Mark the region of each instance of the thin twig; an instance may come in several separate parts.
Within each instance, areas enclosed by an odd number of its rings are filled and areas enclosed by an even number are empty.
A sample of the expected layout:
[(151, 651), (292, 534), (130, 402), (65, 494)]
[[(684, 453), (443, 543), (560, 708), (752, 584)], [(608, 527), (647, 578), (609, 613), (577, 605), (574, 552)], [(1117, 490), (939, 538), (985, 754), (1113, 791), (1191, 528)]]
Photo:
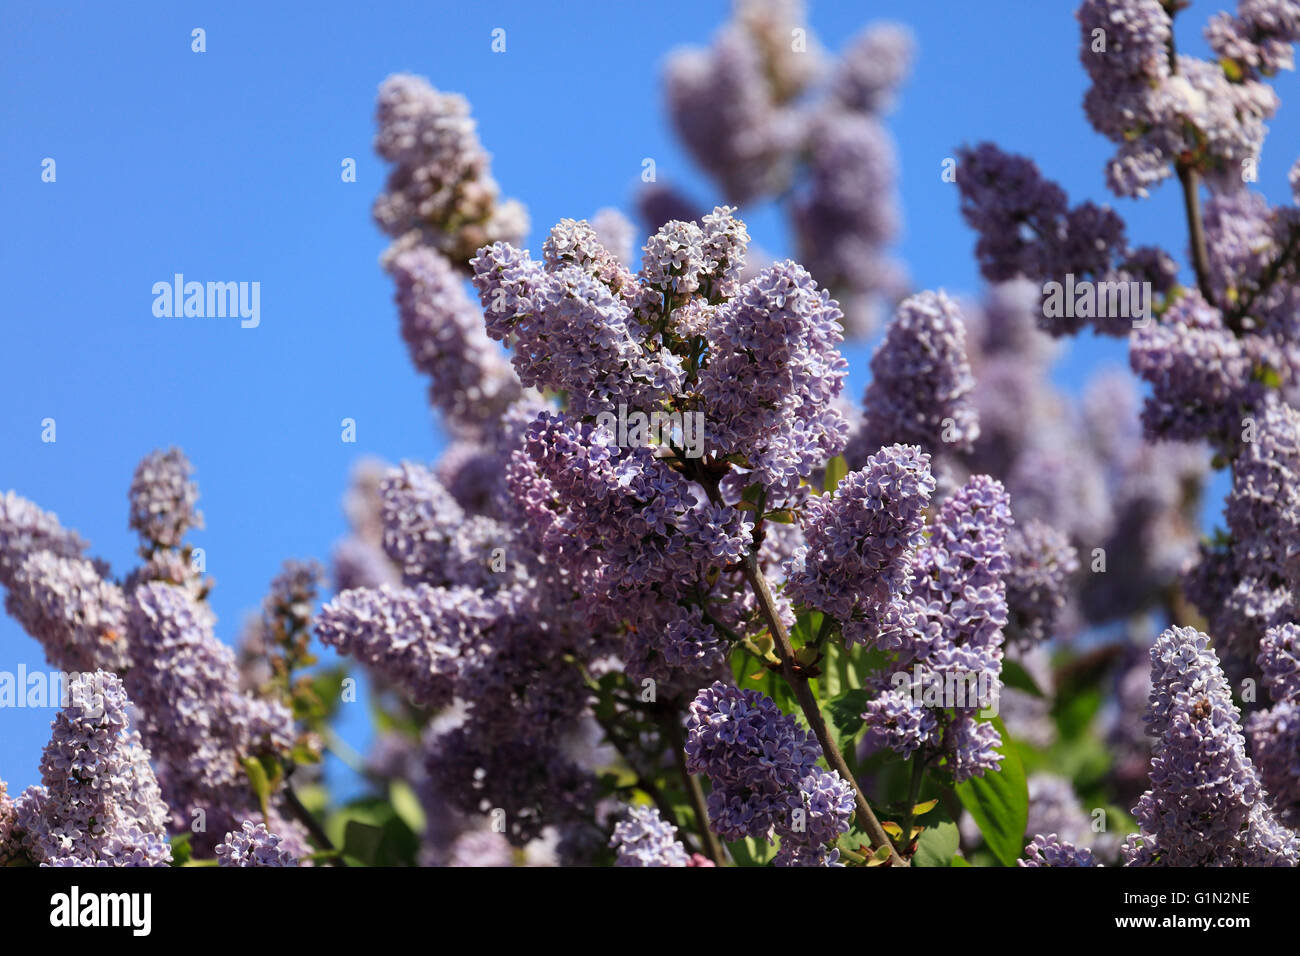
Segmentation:
[(828, 729), (818, 703), (812, 692), (807, 678), (794, 667), (794, 652), (785, 625), (776, 609), (772, 593), (752, 551), (745, 558), (742, 567), (773, 637), (783, 676), (791, 688), (831, 768), (850, 784), (854, 791), (858, 826), (867, 834), (873, 849), (888, 847), (890, 864), (894, 866), (907, 866), (880, 824)]
[(326, 851), (337, 854), (331, 860), (333, 866), (348, 867), (347, 863), (343, 858), (342, 853), (338, 851), (326, 833), (322, 825), (301, 801), (290, 783), (286, 784), (283, 790), (285, 800), (293, 816), (306, 827), (313, 839)]

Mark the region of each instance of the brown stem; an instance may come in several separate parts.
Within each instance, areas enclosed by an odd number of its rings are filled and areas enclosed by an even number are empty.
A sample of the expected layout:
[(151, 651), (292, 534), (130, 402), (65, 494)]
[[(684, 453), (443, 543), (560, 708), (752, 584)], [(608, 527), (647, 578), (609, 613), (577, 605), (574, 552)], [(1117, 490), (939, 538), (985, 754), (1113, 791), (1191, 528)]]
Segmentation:
[(326, 833), (322, 825), (300, 800), (292, 786), (287, 784), (283, 789), (285, 801), (293, 816), (305, 826), (311, 836), (323, 849), (332, 854), (331, 861), (332, 866), (345, 867), (349, 866)]
[(718, 866), (725, 865), (725, 854), (716, 834), (711, 829), (704, 794), (698, 778), (691, 774), (687, 768), (682, 729), (677, 720), (677, 714), (667, 712), (662, 719), (661, 724), (673, 750), (678, 771), (686, 788), (696, 819), (699, 836), (708, 857)]
[(807, 678), (794, 667), (794, 652), (784, 623), (777, 612), (771, 591), (752, 551), (744, 559), (743, 572), (754, 593), (765, 620), (771, 632), (783, 676), (791, 688), (831, 768), (850, 784), (854, 790), (858, 825), (867, 834), (873, 849), (888, 847), (891, 866), (908, 866), (899, 855), (868, 804), (856, 780), (828, 729), (817, 701), (810, 688)]
[(1211, 305), (1215, 304), (1210, 285), (1208, 251), (1199, 196), (1199, 176), (1195, 169), (1180, 162), (1177, 166), (1178, 176), (1182, 187), (1185, 213), (1188, 222), (1192, 261), (1198, 288), (1205, 301)]

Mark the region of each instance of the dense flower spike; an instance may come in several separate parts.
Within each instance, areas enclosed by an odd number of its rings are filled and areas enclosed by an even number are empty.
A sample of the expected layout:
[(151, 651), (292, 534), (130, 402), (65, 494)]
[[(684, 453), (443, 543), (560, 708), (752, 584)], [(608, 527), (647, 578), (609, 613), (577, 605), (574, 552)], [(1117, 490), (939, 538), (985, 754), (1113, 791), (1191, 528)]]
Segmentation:
[(130, 525), (141, 537), (143, 551), (147, 554), (162, 548), (180, 548), (189, 529), (203, 528), (202, 514), (197, 509), (198, 487), (190, 478), (194, 468), (180, 449), (172, 448), (165, 452), (155, 451), (146, 456), (137, 467), (130, 488)]
[(689, 865), (689, 857), (684, 846), (676, 837), (677, 828), (663, 820), (656, 808), (645, 806), (630, 806), (623, 818), (616, 825), (609, 845), (617, 850), (616, 866), (629, 867), (685, 867)]
[(374, 217), (382, 230), (397, 240), (390, 254), (417, 244), (426, 244), (446, 256), (457, 267), (462, 269), (479, 247), (495, 241), (518, 242), (529, 229), (524, 207), (515, 200), (502, 201), (490, 170), (490, 156), (483, 150), (466, 100), (460, 95), (436, 91), (423, 78), (399, 73), (388, 78), (379, 89), (375, 151), (393, 165), (383, 194), (374, 202)]
[(239, 829), (226, 834), (225, 838), (216, 848), (215, 853), (221, 867), (292, 867), (298, 865), (296, 856), (282, 845), (281, 838), (270, 832), (265, 825), (260, 823), (255, 826), (251, 821), (244, 821)]
[(132, 646), (137, 650), (137, 662), (127, 674), (126, 687), (143, 713), (140, 732), (157, 765), (160, 783), (178, 829), (188, 829), (196, 809), (204, 812), (208, 835), (197, 834), (196, 847), (210, 849), (225, 831), (255, 812), (256, 799), (240, 763), (246, 758), (287, 755), (294, 738), (292, 717), (280, 703), (247, 696), (240, 691), (239, 673), (232, 650), (214, 637), (212, 613), (183, 588), (161, 583), (140, 586), (132, 595), (129, 622)]
[[(917, 552), (911, 610), (915, 619), (910, 629), (900, 629), (899, 645), (887, 648), (898, 652), (896, 678), (869, 703), (863, 716), (871, 743), (909, 754), (922, 745), (944, 755), (948, 771), (958, 783), (1001, 766), (1000, 736), (993, 724), (976, 718), (980, 710), (993, 707), (1000, 688), (1003, 634), (1008, 618), (1005, 579), (1011, 566), (1006, 541), (1012, 522), (1006, 491), (1000, 483), (986, 476), (975, 476), (943, 503), (931, 529), (930, 541)], [(930, 713), (928, 701), (938, 691), (940, 707), (954, 710), (951, 719)]]
[(849, 428), (836, 405), (847, 371), (847, 363), (836, 348), (842, 340), (838, 306), (801, 266), (787, 260), (768, 268), (741, 288), (735, 298), (719, 308), (708, 327), (709, 365), (700, 373), (700, 392), (703, 399), (711, 452), (744, 455), (756, 478), (780, 496), (792, 493), (800, 480), (845, 448)]
[(99, 669), (123, 672), (129, 667), (131, 659), (126, 626), (127, 604), (121, 588), (103, 580), (97, 568), (86, 559), (58, 557), (53, 551), (36, 551), (26, 558), (11, 577), (5, 610), (32, 636), (40, 642), (50, 663), (65, 671), (91, 671)]
[(1261, 779), (1280, 820), (1293, 829), (1300, 828), (1300, 628), (1291, 622), (1267, 631), (1262, 641), (1258, 664), (1274, 704), (1271, 708), (1251, 714), (1247, 724), (1254, 762), (1259, 768)]
[[(1206, 174), (1211, 183), (1223, 189), (1239, 188), (1244, 165), (1257, 160), (1265, 131), (1263, 123), (1277, 110), (1277, 97), (1269, 87), (1249, 77), (1250, 63), (1226, 73), (1224, 66), (1173, 53), (1172, 15), (1159, 0), (1085, 0), (1078, 12), (1082, 35), (1081, 61), (1093, 82), (1083, 105), (1093, 127), (1120, 146), (1107, 168), (1107, 183), (1118, 196), (1147, 196), (1148, 189), (1173, 174), (1175, 161)], [(1257, 49), (1247, 51), (1241, 33), (1253, 29), (1241, 21), (1217, 20), (1210, 31), (1211, 43), (1227, 61), (1257, 58)]]
[(969, 398), (974, 382), (966, 352), (965, 327), (957, 304), (942, 291), (921, 293), (902, 302), (871, 364), (873, 378), (864, 398), (865, 418), (863, 437), (868, 446), (877, 447), (895, 442), (919, 445), (930, 454), (967, 451), (979, 434), (979, 424)]
[[(795, 847), (820, 847), (847, 831), (855, 808), (852, 788), (834, 772), (826, 772), (815, 766), (821, 750), (812, 734), (800, 730), (793, 718), (781, 712), (773, 700), (755, 691), (741, 690), (718, 682), (701, 690), (689, 708), (686, 748), (688, 770), (708, 776), (713, 786), (707, 802), (711, 828), (725, 839), (780, 837), (783, 853), (780, 862), (792, 866), (802, 861)], [(835, 861), (818, 854), (822, 866)]]
[[(984, 277), (998, 283), (1021, 275), (1037, 282), (1052, 281), (1065, 284), (1067, 277), (1102, 281), (1112, 278), (1117, 261), (1127, 250), (1123, 221), (1110, 209), (1087, 202), (1070, 208), (1065, 192), (1055, 183), (1043, 178), (1036, 164), (1028, 158), (1004, 152), (991, 143), (984, 143), (958, 151), (958, 180), (963, 218), (980, 235), (975, 250)], [(1077, 332), (1087, 317), (1065, 309), (1060, 316), (1043, 315), (1041, 327), (1055, 335)], [(1097, 322), (1097, 330), (1112, 333), (1127, 332), (1131, 323), (1126, 319), (1119, 322)]]
[(48, 552), (57, 557), (72, 559), (81, 558), (89, 546), (77, 534), (62, 527), (56, 516), (39, 508), (31, 502), (10, 491), (0, 495), (0, 583), (7, 588), (12, 587), (14, 577), (25, 560), (34, 553)]
[(390, 268), (395, 282), (402, 334), (415, 367), (431, 378), (430, 401), (456, 430), (475, 432), (495, 422), (511, 404), (521, 397), (519, 382), (500, 351), (487, 337), (481, 313), (472, 305), (449, 261), (439, 252), (420, 245), (395, 255)]
[(635, 410), (650, 411), (682, 385), (684, 374), (680, 359), (660, 344), (621, 295), (582, 267), (561, 261), (552, 269), (531, 259), (527, 252), (501, 242), (483, 248), (471, 263), (474, 281), (483, 303), (489, 336), (512, 344), (512, 363), (523, 385), (565, 392), (573, 412), (581, 416), (616, 410), (621, 403)]
[(1032, 520), (1019, 527), (1013, 528), (1007, 538), (1009, 570), (1005, 578), (1009, 616), (1007, 631), (1010, 640), (1032, 645), (1052, 638), (1056, 622), (1065, 604), (1071, 579), (1079, 570), (1078, 553), (1065, 534), (1037, 520)]
[(787, 571), (787, 596), (830, 615), (842, 624), (846, 642), (888, 647), (897, 637), (900, 615), (905, 615), (914, 553), (923, 541), (924, 512), (936, 487), (927, 456), (914, 446), (893, 445), (870, 457), (865, 468), (845, 476), (832, 494), (809, 498), (804, 507), (806, 545), (795, 551)]
[(1263, 794), (1258, 772), (1246, 754), (1240, 718), (1217, 658), (1205, 635), (1189, 628), (1174, 627), (1164, 632), (1151, 649), (1152, 684), (1146, 721), (1148, 733), (1157, 739), (1151, 766), (1151, 786), (1133, 810), (1141, 832), (1128, 838), (1122, 850), (1126, 865), (1198, 866), (1209, 865), (1296, 865), (1300, 857), (1300, 838), (1280, 826)]
[(386, 680), (403, 689), (417, 706), (436, 709), (451, 703), (460, 669), (466, 666), (483, 627), (492, 621), (492, 611), (475, 590), (464, 588), (445, 589), (419, 585), (414, 588), (396, 590), (386, 586), (375, 590), (363, 589), (343, 592), (323, 608), (316, 623), (316, 634), (324, 644), (357, 659)]
[(165, 831), (168, 814), (139, 734), (129, 726), (128, 713), (130, 703), (117, 676), (100, 671), (79, 676), (67, 687), (67, 702), (54, 721), (51, 738), (41, 761), (42, 786), (26, 791), (15, 807), (13, 827), (22, 831), (26, 853), (36, 863), (56, 865), (167, 866), (172, 858)]
[(1143, 411), (1143, 423), (1148, 438), (1190, 441), (1205, 439), (1220, 447), (1233, 447), (1240, 439), (1244, 418), (1263, 397), (1264, 389), (1255, 375), (1257, 340), (1237, 338), (1224, 324), (1220, 313), (1205, 302), (1198, 292), (1190, 289), (1173, 304), (1161, 322), (1134, 331), (1130, 356), (1133, 371), (1153, 387)]

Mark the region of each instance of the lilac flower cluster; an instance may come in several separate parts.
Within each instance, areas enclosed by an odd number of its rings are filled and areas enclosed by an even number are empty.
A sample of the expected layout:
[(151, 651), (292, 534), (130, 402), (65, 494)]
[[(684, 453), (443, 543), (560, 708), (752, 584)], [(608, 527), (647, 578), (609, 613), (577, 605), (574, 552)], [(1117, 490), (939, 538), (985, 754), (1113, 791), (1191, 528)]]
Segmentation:
[(13, 805), (10, 843), (18, 833), (25, 857), (41, 865), (88, 866), (168, 866), (172, 858), (165, 827), (168, 814), (139, 734), (129, 726), (128, 709), (131, 705), (117, 675), (99, 671), (78, 676), (68, 687), (68, 703), (57, 715), (41, 763), (42, 786), (27, 789)]
[(907, 601), (915, 552), (923, 542), (924, 513), (935, 487), (927, 455), (914, 446), (893, 445), (872, 456), (865, 467), (844, 477), (833, 493), (807, 499), (803, 511), (806, 544), (797, 549), (788, 564), (786, 594), (793, 600), (826, 613), (842, 624), (844, 640), (850, 646), (859, 643), (885, 648), (898, 640), (896, 630), (908, 614)]
[(1245, 671), (1254, 661), (1261, 637), (1269, 627), (1289, 622), (1296, 617), (1293, 593), (1300, 542), (1295, 485), (1300, 472), (1300, 411), (1272, 400), (1265, 405), (1259, 418), (1250, 420), (1255, 432), (1254, 441), (1244, 442), (1234, 463), (1232, 488), (1225, 511), (1228, 534), (1226, 541), (1202, 546), (1200, 561), (1190, 569), (1184, 584), (1190, 600), (1210, 618), (1211, 627), (1228, 648), (1225, 663), (1233, 673)]
[(945, 450), (968, 451), (979, 434), (979, 422), (968, 398), (975, 385), (966, 353), (964, 324), (957, 304), (943, 292), (923, 292), (902, 302), (871, 364), (873, 376), (864, 398), (865, 413), (862, 440), (869, 449), (894, 443), (917, 444), (934, 456)]
[(291, 867), (299, 865), (296, 856), (282, 844), (281, 838), (269, 831), (264, 823), (254, 824), (246, 819), (239, 829), (226, 834), (225, 838), (214, 850), (221, 867)]
[(375, 148), (381, 157), (394, 165), (383, 192), (374, 203), (374, 218), (382, 230), (396, 240), (390, 255), (419, 244), (439, 251), (459, 267), (468, 261), (479, 247), (494, 241), (517, 241), (528, 231), (528, 218), (523, 206), (514, 200), (501, 201), (498, 186), (490, 173), (490, 158), (479, 141), (467, 101), (460, 95), (435, 90), (423, 78), (399, 73), (388, 78), (380, 87)]
[[(242, 768), (243, 759), (263, 756), (284, 758), (294, 743), (293, 719), (282, 704), (245, 695), (240, 690), (239, 674), (233, 651), (215, 638), (213, 613), (182, 587), (157, 582), (138, 586), (131, 598), (129, 629), (138, 660), (126, 676), (126, 688), (142, 711), (141, 734), (157, 766), (158, 776), (177, 829), (189, 829), (198, 810), (205, 818), (207, 830), (196, 833), (195, 848), (211, 849), (218, 836), (256, 810), (255, 794)], [(287, 836), (296, 830), (287, 823), (276, 828)]]
[(627, 867), (687, 867), (690, 859), (684, 846), (676, 837), (677, 828), (663, 820), (655, 808), (647, 806), (633, 806), (628, 808), (626, 815), (615, 826), (610, 845), (617, 850), (616, 866)]
[(838, 855), (799, 852), (796, 848), (822, 847), (847, 831), (855, 809), (852, 787), (833, 771), (822, 771), (816, 764), (821, 752), (813, 734), (800, 730), (797, 723), (765, 695), (718, 682), (701, 690), (689, 708), (686, 748), (688, 770), (708, 776), (713, 788), (707, 800), (711, 828), (725, 839), (780, 837), (783, 853), (778, 862), (790, 865), (830, 865)]
[(1130, 836), (1121, 849), (1127, 866), (1279, 865), (1295, 866), (1300, 859), (1300, 838), (1280, 824), (1264, 794), (1256, 767), (1248, 758), (1239, 715), (1226, 680), (1206, 636), (1190, 628), (1173, 627), (1163, 633), (1151, 649), (1152, 686), (1146, 718), (1147, 732), (1157, 740), (1150, 770), (1151, 788), (1143, 794), (1134, 810), (1140, 833)]
[(416, 246), (393, 256), (390, 269), (394, 279), (403, 338), (415, 367), (431, 378), (430, 403), (457, 432), (475, 432), (494, 421), (522, 394), (518, 380), (501, 353), (484, 332), (482, 316), (467, 297), (460, 278), (446, 257), (428, 246)]
[(1036, 835), (1033, 840), (1025, 849), (1026, 857), (1016, 861), (1020, 867), (1085, 867), (1102, 866), (1095, 859), (1089, 849), (1076, 847), (1072, 844), (1058, 838), (1054, 832), (1046, 836)]
[(700, 374), (700, 389), (711, 445), (719, 455), (745, 455), (756, 478), (779, 494), (790, 495), (800, 479), (809, 477), (815, 468), (844, 449), (849, 428), (835, 404), (847, 373), (847, 362), (836, 349), (841, 340), (838, 306), (804, 269), (789, 260), (763, 271), (712, 317), (707, 334), (710, 362)]
[(1053, 636), (1058, 619), (1066, 603), (1072, 578), (1079, 570), (1078, 553), (1064, 533), (1038, 520), (1032, 520), (1020, 526), (1012, 528), (1007, 537), (1009, 568), (1005, 578), (1008, 609), (1007, 638), (1021, 645), (1038, 644)]
[(120, 588), (105, 578), (107, 569), (103, 564), (83, 557), (88, 545), (73, 532), (63, 528), (56, 517), (10, 491), (0, 497), (0, 583), (7, 588), (5, 610), (42, 645), (48, 662), (64, 671), (124, 671), (130, 663), (125, 624), (126, 600)]
[[(975, 249), (983, 276), (996, 283), (1023, 276), (1038, 282), (1064, 282), (1071, 274), (1076, 280), (1113, 281), (1122, 278), (1121, 267), (1129, 256), (1123, 220), (1111, 209), (1086, 202), (1070, 207), (1066, 193), (1055, 183), (1044, 178), (1031, 159), (1005, 152), (989, 142), (958, 151), (958, 184), (963, 218), (980, 235)], [(1042, 316), (1041, 327), (1055, 335), (1073, 334), (1083, 326), (1088, 315)], [(1096, 330), (1110, 334), (1126, 334), (1132, 326), (1131, 317), (1092, 316)]]
[[(905, 28), (890, 24), (871, 25), (853, 39), (840, 60), (830, 65), (804, 20), (802, 5), (794, 0), (742, 0), (710, 48), (677, 51), (668, 61), (665, 78), (667, 106), (674, 128), (690, 154), (733, 203), (742, 204), (786, 194), (792, 195), (791, 220), (801, 260), (821, 284), (831, 287), (845, 304), (845, 327), (853, 334), (865, 335), (875, 326), (879, 300), (896, 301), (907, 285), (902, 267), (884, 252), (898, 233), (895, 148), (882, 122), (911, 66), (913, 42)], [(668, 218), (687, 218), (679, 210)]]
[(1291, 622), (1267, 631), (1262, 641), (1258, 664), (1273, 703), (1271, 708), (1251, 714), (1246, 726), (1252, 749), (1254, 762), (1258, 767), (1263, 785), (1280, 820), (1293, 829), (1300, 829), (1300, 628)]
[[(908, 680), (884, 686), (862, 715), (867, 728), (864, 741), (873, 748), (887, 747), (908, 756), (922, 746), (945, 758), (947, 770), (958, 783), (1001, 766), (1001, 738), (993, 724), (977, 719), (980, 708), (989, 707), (1000, 688), (1003, 630), (1007, 622), (1006, 576), (1010, 565), (1006, 541), (1012, 522), (1005, 488), (986, 476), (976, 476), (943, 503), (933, 524), (929, 543), (919, 550), (914, 566), (915, 582), (911, 596), (912, 628), (899, 630), (896, 667)], [(946, 687), (957, 682), (974, 687), (963, 701), (942, 699), (943, 710), (925, 706), (927, 686)]]
[[(1081, 60), (1093, 83), (1084, 100), (1085, 113), (1095, 129), (1120, 146), (1107, 168), (1107, 183), (1118, 196), (1147, 196), (1149, 188), (1172, 175), (1174, 164), (1202, 172), (1217, 189), (1239, 188), (1245, 165), (1257, 161), (1265, 132), (1264, 122), (1275, 112), (1279, 101), (1271, 88), (1255, 79), (1248, 60), (1259, 62), (1260, 48), (1243, 39), (1255, 24), (1230, 18), (1216, 20), (1208, 32), (1212, 45), (1225, 61), (1211, 63), (1173, 52), (1172, 12), (1157, 0), (1085, 0), (1078, 12), (1082, 35)], [(1283, 37), (1295, 33), (1294, 24), (1265, 41), (1274, 65), (1281, 59), (1273, 54)]]

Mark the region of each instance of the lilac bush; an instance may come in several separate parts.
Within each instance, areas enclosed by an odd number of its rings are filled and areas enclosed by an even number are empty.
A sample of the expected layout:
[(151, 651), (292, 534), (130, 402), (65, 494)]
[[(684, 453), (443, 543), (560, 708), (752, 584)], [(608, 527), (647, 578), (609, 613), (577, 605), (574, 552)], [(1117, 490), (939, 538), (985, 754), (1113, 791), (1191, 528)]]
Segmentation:
[[(0, 498), (0, 580), (7, 610), (69, 681), (34, 786), (14, 796), (0, 780), (0, 864), (56, 866), (963, 866), (1294, 866), (1300, 863), (1300, 378), (1300, 210), (1252, 192), (1267, 126), (1281, 106), (1270, 78), (1292, 67), (1300, 20), (1296, 0), (1244, 0), (1205, 25), (1212, 61), (1174, 50), (1183, 4), (1153, 0), (1083, 0), (1077, 11), (1086, 121), (1115, 146), (1097, 181), (1127, 201), (1181, 189), (1188, 255), (1131, 243), (1129, 223), (1111, 206), (1071, 197), (1032, 159), (988, 142), (953, 144), (950, 201), (970, 229), (974, 260), (989, 287), (976, 297), (912, 287), (890, 250), (899, 232), (898, 158), (885, 123), (914, 59), (914, 39), (900, 26), (874, 23), (833, 54), (809, 31), (798, 0), (741, 0), (709, 46), (670, 55), (663, 91), (672, 128), (718, 194), (702, 205), (662, 183), (638, 196), (646, 234), (615, 208), (560, 221), (530, 250), (526, 209), (498, 186), (466, 99), (410, 74), (390, 76), (379, 89), (375, 151), (390, 167), (372, 215), (391, 243), (380, 262), (393, 283), (398, 331), (448, 439), (437, 461), (360, 462), (343, 503), (349, 530), (330, 563), (286, 561), (234, 648), (218, 639), (203, 554), (190, 537), (203, 526), (194, 466), (178, 448), (147, 454), (129, 484), (127, 526), (140, 537), (136, 561), (120, 576), (57, 518), (12, 491)], [(1108, 335), (1130, 360), (1069, 395), (1053, 383), (1053, 362), (1083, 334)], [(371, 753), (352, 756), (334, 728), (342, 707), (366, 706), (378, 731)], [(758, 249), (745, 217), (770, 200), (789, 232), (789, 256)], [(847, 343), (879, 327), (864, 392), (849, 395)], [(354, 765), (363, 793), (342, 800), (320, 769), (327, 751)], [(1201, 522), (1216, 475), (1228, 491), (1221, 528)]]

